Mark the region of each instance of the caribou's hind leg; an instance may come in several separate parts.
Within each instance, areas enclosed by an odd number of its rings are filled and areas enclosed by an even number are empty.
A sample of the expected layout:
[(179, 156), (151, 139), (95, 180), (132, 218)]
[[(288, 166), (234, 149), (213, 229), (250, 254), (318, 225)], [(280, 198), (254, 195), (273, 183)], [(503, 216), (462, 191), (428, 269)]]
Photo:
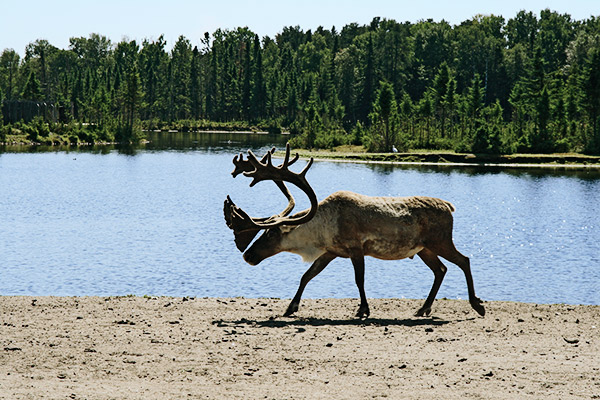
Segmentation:
[(459, 266), (464, 273), (467, 283), (469, 299), (470, 304), (475, 311), (483, 317), (485, 314), (485, 309), (482, 304), (482, 300), (477, 297), (476, 298), (473, 280), (470, 267), (470, 259), (462, 254), (453, 246), (447, 250), (441, 251), (439, 255), (449, 261)]
[(446, 268), (441, 262), (438, 257), (439, 256), (459, 266), (465, 275), (466, 279), (470, 304), (475, 311), (483, 317), (485, 314), (485, 309), (482, 304), (482, 300), (476, 297), (473, 280), (470, 267), (470, 262), (469, 258), (460, 253), (455, 247), (451, 239), (444, 241), (439, 241), (428, 245), (428, 247), (418, 254), (423, 260), (433, 271), (435, 275), (435, 281), (425, 305), (416, 315), (422, 315), (422, 311), (426, 311), (427, 305), (431, 306), (434, 297), (438, 290), (446, 270)]
[(418, 255), (423, 261), (434, 273), (434, 281), (428, 296), (423, 306), (417, 311), (415, 315), (420, 317), (431, 313), (431, 307), (443, 280), (444, 277), (447, 270), (446, 266), (441, 262), (437, 255), (427, 248), (425, 248), (419, 252)]
[(311, 266), (304, 274), (301, 279), (300, 285), (295, 295), (284, 314), (286, 317), (291, 315), (297, 311), (298, 309), (302, 294), (305, 288), (309, 281), (319, 274), (336, 256), (330, 253), (326, 253), (317, 258)]

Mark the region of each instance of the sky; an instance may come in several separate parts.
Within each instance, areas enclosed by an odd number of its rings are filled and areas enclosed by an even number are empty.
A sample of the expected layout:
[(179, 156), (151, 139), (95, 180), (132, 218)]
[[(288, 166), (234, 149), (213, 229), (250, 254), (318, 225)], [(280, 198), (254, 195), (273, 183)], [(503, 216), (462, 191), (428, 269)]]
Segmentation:
[(507, 20), (513, 17), (521, 10), (531, 11), (539, 16), (540, 11), (546, 8), (562, 13), (568, 13), (576, 21), (600, 15), (600, 0), (505, 0), (501, 1), (463, 0), (428, 1), (422, 0), (347, 0), (343, 1), (323, 0), (301, 0), (297, 1), (275, 0), (254, 1), (228, 0), (195, 1), (191, 0), (51, 0), (39, 0), (21, 1), (0, 0), (0, 51), (11, 47), (23, 56), (26, 45), (38, 39), (45, 39), (58, 48), (68, 49), (70, 37), (88, 37), (92, 32), (107, 36), (114, 44), (125, 38), (131, 40), (155, 39), (164, 34), (169, 50), (181, 34), (194, 45), (199, 45), (205, 31), (211, 33), (218, 29), (234, 29), (238, 27), (247, 27), (261, 37), (268, 36), (273, 37), (287, 26), (300, 26), (304, 31), (322, 26), (329, 29), (334, 25), (339, 32), (344, 25), (355, 22), (361, 25), (367, 24), (375, 17), (414, 22), (431, 18), (436, 21), (445, 20), (456, 26), (478, 14), (503, 16)]

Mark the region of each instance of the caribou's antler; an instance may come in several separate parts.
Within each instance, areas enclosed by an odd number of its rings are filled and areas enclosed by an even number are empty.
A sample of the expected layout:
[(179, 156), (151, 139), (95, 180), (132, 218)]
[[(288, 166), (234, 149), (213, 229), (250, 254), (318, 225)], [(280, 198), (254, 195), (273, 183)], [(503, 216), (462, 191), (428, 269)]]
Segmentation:
[[(254, 171), (256, 168), (254, 164), (250, 160), (250, 155), (251, 153), (255, 160), (256, 158), (249, 149), (249, 155), (247, 160), (244, 160), (243, 154), (236, 155), (233, 160), (235, 167), (231, 174), (234, 178), (241, 173), (250, 172)], [(275, 181), (276, 184), (282, 192), (288, 201), (288, 205), (278, 216), (282, 217), (289, 215), (295, 206), (295, 201), (285, 184), (281, 181)], [(261, 158), (260, 163), (265, 163), (268, 157), (270, 158), (273, 153), (277, 150), (273, 147)], [(287, 165), (289, 166), (296, 162), (300, 157), (297, 153), (294, 158)], [(255, 221), (263, 222), (269, 218), (256, 218)]]
[[(261, 159), (259, 162), (254, 155), (251, 150), (248, 150), (249, 155), (247, 160), (244, 160), (244, 157), (242, 153), (238, 155), (234, 156), (233, 162), (235, 166), (234, 171), (231, 173), (234, 178), (241, 173), (250, 172), (254, 171), (256, 168), (256, 162), (263, 164), (269, 161), (276, 150), (273, 146)], [(286, 163), (287, 161), (286, 167), (288, 167), (295, 163), (299, 158), (299, 154), (296, 153), (293, 159), (289, 162), (289, 144), (286, 144)], [(250, 160), (253, 159), (254, 161)]]
[[(235, 167), (231, 174), (234, 178), (241, 173), (246, 172), (250, 172), (254, 170), (255, 166), (251, 163), (249, 159), (245, 160), (242, 152), (238, 155), (234, 156), (233, 163)], [(273, 147), (262, 157), (261, 162), (265, 162), (268, 155), (272, 155), (276, 151), (276, 147)]]
[[(286, 147), (286, 152), (283, 163), (277, 167), (272, 164), (272, 156), (274, 149), (268, 151), (259, 161), (249, 149), (248, 159), (244, 160), (243, 155), (236, 156), (233, 160), (235, 168), (231, 175), (235, 177), (241, 173), (245, 176), (252, 178), (251, 187), (260, 181), (271, 180), (275, 182), (289, 201), (288, 207), (281, 213), (267, 218), (253, 218), (249, 216), (241, 209), (228, 197), (224, 205), (224, 213), (227, 224), (236, 234), (236, 242), (239, 248), (241, 244), (245, 248), (255, 235), (257, 231), (283, 225), (298, 225), (308, 222), (315, 214), (318, 206), (318, 202), (315, 193), (306, 180), (306, 174), (313, 162), (312, 157), (300, 173), (294, 173), (287, 168), (299, 159), (298, 153), (291, 161), (289, 143)], [(311, 207), (307, 212), (298, 214), (294, 216), (288, 216), (294, 206), (294, 199), (283, 182), (292, 183), (306, 193), (311, 203)], [(254, 231), (248, 243), (237, 243), (237, 235), (241, 233)]]

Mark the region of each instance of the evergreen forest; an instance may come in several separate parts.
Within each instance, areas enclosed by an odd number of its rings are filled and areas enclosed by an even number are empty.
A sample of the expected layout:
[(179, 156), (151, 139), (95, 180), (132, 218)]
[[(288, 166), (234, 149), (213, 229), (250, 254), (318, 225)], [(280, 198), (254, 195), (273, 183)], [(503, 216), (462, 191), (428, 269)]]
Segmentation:
[[(356, 24), (305, 31), (299, 26), (284, 27), (275, 37), (260, 37), (249, 29), (217, 30), (193, 41), (181, 35), (174, 44), (168, 44), (162, 35), (155, 39), (113, 41), (100, 34), (71, 38), (68, 49), (59, 49), (41, 38), (27, 45), (23, 58), (14, 49), (4, 49), (0, 56), (0, 96), (4, 113), (0, 113), (0, 140), (18, 130), (27, 132), (32, 140), (42, 140), (66, 132), (80, 142), (132, 141), (140, 138), (143, 130), (174, 129), (185, 131), (208, 129), (251, 129), (294, 133), (294, 146), (306, 148), (331, 148), (344, 144), (361, 145), (373, 152), (405, 151), (411, 149), (438, 149), (491, 154), (573, 152), (600, 154), (600, 17), (574, 21), (571, 16), (546, 9), (537, 14), (525, 10), (510, 18), (480, 14), (455, 26), (443, 21), (398, 22), (391, 19), (375, 18), (367, 25)], [(10, 106), (23, 102), (53, 104), (54, 116), (41, 115), (30, 121), (11, 121)]]

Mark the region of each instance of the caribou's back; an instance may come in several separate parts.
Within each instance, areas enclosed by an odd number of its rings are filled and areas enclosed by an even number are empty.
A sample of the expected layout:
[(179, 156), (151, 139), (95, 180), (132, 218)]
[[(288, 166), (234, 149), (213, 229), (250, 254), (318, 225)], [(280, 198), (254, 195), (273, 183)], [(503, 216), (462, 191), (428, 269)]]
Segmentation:
[(323, 251), (327, 250), (342, 257), (350, 257), (356, 251), (381, 259), (400, 259), (413, 256), (423, 248), (427, 240), (439, 240), (440, 234), (451, 241), (452, 219), (451, 213), (454, 209), (451, 203), (440, 199), (420, 196), (412, 197), (376, 197), (363, 195), (347, 191), (337, 191), (319, 203), (319, 207), (314, 219), (307, 223), (304, 229), (298, 229), (298, 234), (305, 230), (314, 235), (312, 239), (321, 243)]

